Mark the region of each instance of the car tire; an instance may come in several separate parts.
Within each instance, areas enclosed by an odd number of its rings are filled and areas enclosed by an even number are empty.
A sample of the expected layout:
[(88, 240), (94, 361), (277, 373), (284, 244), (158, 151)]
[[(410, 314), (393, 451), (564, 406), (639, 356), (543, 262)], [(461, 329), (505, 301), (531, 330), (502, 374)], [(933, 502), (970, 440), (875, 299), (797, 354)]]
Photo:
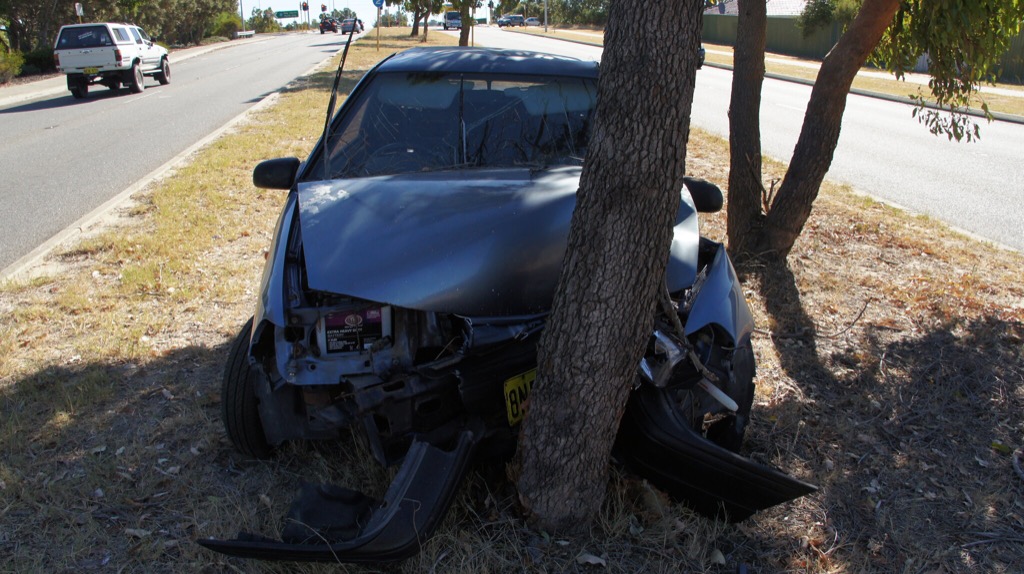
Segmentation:
[(145, 79), (141, 69), (138, 63), (134, 63), (130, 71), (129, 83), (130, 91), (133, 93), (140, 93), (145, 90), (144, 79)]
[(750, 418), (755, 392), (755, 385), (753, 381), (755, 372), (755, 361), (752, 348), (748, 345), (735, 349), (733, 360), (733, 375), (730, 379), (728, 394), (736, 401), (739, 408), (737, 412), (730, 415), (710, 426), (706, 432), (706, 437), (712, 442), (733, 452), (739, 452), (741, 447)]
[(248, 352), (253, 321), (251, 317), (245, 324), (232, 342), (224, 372), (221, 391), (222, 417), (226, 432), (234, 448), (244, 454), (258, 458), (265, 458), (271, 455), (273, 450), (266, 439), (258, 409), (259, 403), (255, 387), (255, 377), (259, 374), (249, 365)]
[(166, 85), (170, 83), (170, 70), (169, 63), (166, 58), (161, 60), (161, 65), (160, 70), (154, 76), (161, 85)]
[(325, 34), (325, 32), (322, 28), (320, 31), (321, 35)]
[(87, 95), (88, 91), (88, 83), (84, 82), (77, 82), (74, 86), (68, 87), (74, 99), (85, 99)]

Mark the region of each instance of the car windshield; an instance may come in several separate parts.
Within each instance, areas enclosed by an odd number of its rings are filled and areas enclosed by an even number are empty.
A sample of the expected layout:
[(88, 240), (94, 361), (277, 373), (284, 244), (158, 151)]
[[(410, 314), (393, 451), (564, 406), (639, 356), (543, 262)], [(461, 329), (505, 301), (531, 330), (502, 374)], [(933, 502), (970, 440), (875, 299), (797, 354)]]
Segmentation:
[[(353, 104), (344, 106), (345, 115), (336, 121), (327, 144), (330, 161), (329, 178), (348, 178), (451, 169), (525, 166), (539, 169), (555, 165), (582, 165), (590, 132), (592, 112), (596, 101), (596, 81), (579, 78), (395, 72), (377, 74)], [(323, 164), (308, 172), (317, 179), (324, 176)]]

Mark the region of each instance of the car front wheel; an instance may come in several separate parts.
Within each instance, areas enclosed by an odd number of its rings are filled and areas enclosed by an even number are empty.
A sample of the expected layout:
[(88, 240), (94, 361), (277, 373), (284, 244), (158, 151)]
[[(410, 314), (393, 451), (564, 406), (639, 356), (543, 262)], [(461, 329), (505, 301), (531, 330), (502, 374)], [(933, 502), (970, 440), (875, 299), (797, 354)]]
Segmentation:
[(223, 422), (228, 436), (233, 446), (242, 453), (259, 458), (269, 457), (273, 450), (267, 441), (258, 410), (259, 401), (256, 395), (255, 378), (258, 374), (249, 364), (248, 353), (253, 322), (251, 317), (241, 329), (231, 345), (222, 381), (221, 396)]
[(136, 63), (132, 66), (129, 86), (132, 93), (141, 93), (145, 89), (143, 73), (138, 63)]
[(161, 61), (161, 66), (160, 70), (154, 76), (161, 85), (165, 85), (169, 84), (170, 80), (170, 69), (169, 64), (166, 58)]

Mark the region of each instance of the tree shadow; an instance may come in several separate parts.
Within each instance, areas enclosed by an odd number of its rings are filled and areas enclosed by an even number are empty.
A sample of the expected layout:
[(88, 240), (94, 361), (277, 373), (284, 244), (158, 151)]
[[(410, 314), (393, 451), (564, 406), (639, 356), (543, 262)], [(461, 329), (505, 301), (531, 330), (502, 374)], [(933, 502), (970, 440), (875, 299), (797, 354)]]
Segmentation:
[(166, 352), (154, 352), (144, 361), (116, 359), (83, 362), (77, 357), (68, 357), (63, 364), (47, 366), (27, 375), (0, 381), (0, 501), (0, 551), (6, 568), (16, 572), (46, 572), (102, 569), (114, 565), (121, 569), (152, 571), (192, 571), (249, 570), (253, 564), (219, 555), (194, 544), (197, 537), (233, 537), (239, 530), (276, 534), (301, 480), (347, 484), (371, 494), (387, 484), (386, 471), (373, 463), (368, 449), (348, 441), (334, 441), (323, 446), (285, 445), (271, 461), (252, 460), (234, 450), (222, 426), (220, 387), (228, 343), (212, 346), (189, 346)]
[[(822, 334), (804, 305), (794, 275), (785, 263), (773, 262), (755, 270), (750, 266), (740, 272), (757, 273), (783, 375), (795, 386), (783, 401), (754, 409), (755, 427), (749, 446), (756, 452), (780, 453), (772, 460), (794, 466), (800, 477), (819, 485), (821, 490), (806, 501), (770, 511), (754, 519), (763, 526), (756, 535), (777, 567), (813, 563), (879, 571), (911, 570), (996, 571), (1024, 564), (1024, 522), (1019, 516), (1024, 497), (1024, 483), (1012, 470), (1011, 445), (1020, 446), (1024, 428), (1020, 413), (1024, 411), (1024, 325), (991, 312), (972, 319), (938, 318), (912, 328), (894, 327), (886, 320), (865, 320), (841, 334)], [(785, 529), (771, 523), (800, 515), (810, 541), (795, 549), (792, 536), (764, 536)]]
[(133, 95), (124, 87), (116, 91), (104, 87), (100, 87), (90, 91), (85, 99), (77, 99), (67, 93), (42, 99), (33, 100), (20, 105), (16, 105), (8, 108), (0, 109), (0, 114), (22, 113), (48, 110), (73, 106), (84, 106), (97, 101)]

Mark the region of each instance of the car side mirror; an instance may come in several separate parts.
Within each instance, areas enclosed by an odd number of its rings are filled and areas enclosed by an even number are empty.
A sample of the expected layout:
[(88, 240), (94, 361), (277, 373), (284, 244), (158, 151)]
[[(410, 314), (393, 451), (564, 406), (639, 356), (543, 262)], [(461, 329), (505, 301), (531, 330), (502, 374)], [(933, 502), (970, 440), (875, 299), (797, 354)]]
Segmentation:
[(280, 189), (287, 190), (292, 187), (301, 161), (294, 157), (266, 160), (258, 164), (253, 171), (253, 183), (256, 187), (264, 189)]
[(683, 181), (685, 186), (692, 198), (697, 212), (706, 213), (714, 213), (720, 211), (724, 204), (724, 196), (722, 190), (715, 184), (704, 179), (684, 176)]

